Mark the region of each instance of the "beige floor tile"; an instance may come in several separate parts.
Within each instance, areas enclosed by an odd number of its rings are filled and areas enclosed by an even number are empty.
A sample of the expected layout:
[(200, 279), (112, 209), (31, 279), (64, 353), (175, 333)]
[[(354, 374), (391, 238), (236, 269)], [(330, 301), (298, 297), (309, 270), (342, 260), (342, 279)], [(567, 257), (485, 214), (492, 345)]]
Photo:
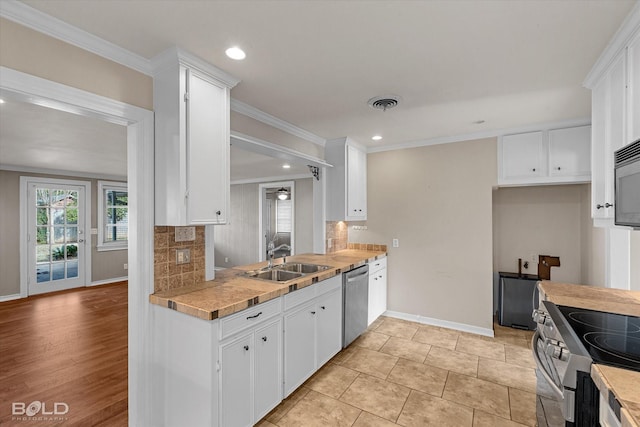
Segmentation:
[(494, 337), (494, 342), (497, 342), (514, 346), (517, 346), (523, 348), (530, 348), (530, 339), (527, 339), (520, 336), (510, 336), (506, 335), (504, 336), (500, 336)]
[(512, 364), (525, 367), (534, 368), (536, 367), (535, 362), (533, 358), (532, 352), (529, 348), (525, 348), (517, 346), (509, 345), (505, 345), (506, 362)]
[(388, 317), (383, 316), (379, 316), (378, 318), (373, 321), (371, 325), (368, 326), (367, 330), (370, 331), (375, 331), (376, 328), (382, 324), (382, 322)]
[(312, 390), (313, 390), (334, 398), (339, 398), (342, 394), (351, 384), (359, 374), (358, 372), (332, 363), (328, 363), (323, 367), (309, 380), (304, 385)]
[(537, 421), (536, 414), (536, 394), (509, 387), (509, 391), (511, 414), (511, 419), (519, 423), (530, 426), (535, 426)]
[(476, 377), (478, 368), (478, 361), (479, 357), (475, 355), (469, 354), (434, 346), (431, 349), (424, 363), (433, 366), (444, 369), (463, 374)]
[(499, 361), (482, 358), (480, 357), (478, 369), (478, 378), (507, 386), (534, 393), (536, 392), (536, 380), (535, 369), (514, 365)]
[(309, 391), (309, 393), (296, 404), (277, 424), (279, 427), (298, 427), (303, 425), (310, 427), (340, 426), (351, 427), (358, 417), (361, 411), (354, 407), (314, 391)]
[(332, 362), (339, 365), (343, 363), (347, 360), (355, 353), (358, 348), (357, 346), (353, 345), (353, 342), (351, 345), (341, 351), (335, 356), (331, 359)]
[(478, 410), (474, 410), (474, 414), (473, 427), (523, 427), (523, 425), (507, 419), (503, 418)]
[(510, 418), (509, 400), (507, 387), (487, 381), (451, 372), (450, 372), (444, 389), (443, 398), (447, 400), (455, 402), (491, 413), (506, 418)]
[(277, 407), (272, 410), (264, 419), (272, 423), (277, 424), (279, 420), (305, 396), (311, 390), (305, 386), (301, 386), (280, 403)]
[(378, 351), (382, 348), (389, 339), (389, 335), (387, 335), (373, 331), (369, 331), (364, 333), (353, 342), (353, 345), (360, 347), (366, 348), (371, 350)]
[(419, 327), (417, 323), (405, 321), (400, 319), (385, 318), (381, 325), (376, 328), (375, 332), (382, 333), (391, 336), (403, 338), (410, 339), (414, 336)]
[(402, 409), (411, 389), (395, 384), (367, 375), (360, 375), (352, 384), (342, 396), (340, 400), (368, 412), (378, 416), (395, 422)]
[(400, 359), (387, 378), (387, 381), (402, 385), (434, 396), (441, 397), (447, 378), (447, 370), (442, 369), (404, 359)]
[(457, 332), (438, 329), (431, 327), (420, 327), (411, 340), (423, 343), (454, 350), (456, 346), (459, 334)]
[(504, 344), (491, 341), (477, 337), (473, 337), (466, 335), (461, 335), (458, 340), (455, 350), (462, 352), (496, 360), (505, 361), (505, 351)]
[(412, 391), (398, 419), (397, 424), (404, 426), (421, 426), (448, 427), (472, 427), (473, 411), (471, 408), (449, 401), (423, 393), (415, 391)]
[(389, 373), (395, 365), (398, 360), (398, 357), (393, 356), (362, 348), (356, 348), (354, 352), (341, 366), (384, 379)]
[(397, 426), (397, 424), (369, 413), (363, 410), (360, 415), (356, 421), (353, 425), (353, 427), (392, 427)]
[(254, 426), (257, 427), (277, 427), (276, 425), (264, 419), (263, 419)]
[(402, 338), (390, 337), (389, 339), (379, 351), (383, 353), (422, 363), (425, 359), (431, 348), (430, 345)]

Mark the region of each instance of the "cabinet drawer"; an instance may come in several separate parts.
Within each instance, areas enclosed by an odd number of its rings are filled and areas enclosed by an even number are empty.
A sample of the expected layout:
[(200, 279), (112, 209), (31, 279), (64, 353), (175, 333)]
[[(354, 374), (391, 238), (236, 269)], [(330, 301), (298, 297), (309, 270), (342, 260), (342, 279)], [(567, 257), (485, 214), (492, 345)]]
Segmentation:
[(316, 291), (318, 284), (315, 284), (304, 288), (284, 295), (284, 310), (286, 311), (308, 301), (312, 300), (316, 295)]
[(369, 274), (372, 275), (376, 273), (378, 271), (387, 267), (387, 259), (385, 256), (384, 258), (373, 261), (369, 263)]
[(276, 298), (276, 299), (260, 304), (224, 318), (220, 322), (220, 339), (224, 339), (229, 336), (234, 334), (247, 328), (252, 327), (282, 312), (282, 305), (281, 298)]
[(338, 275), (333, 277), (317, 283), (316, 285), (316, 296), (320, 296), (335, 290), (342, 288), (342, 275)]

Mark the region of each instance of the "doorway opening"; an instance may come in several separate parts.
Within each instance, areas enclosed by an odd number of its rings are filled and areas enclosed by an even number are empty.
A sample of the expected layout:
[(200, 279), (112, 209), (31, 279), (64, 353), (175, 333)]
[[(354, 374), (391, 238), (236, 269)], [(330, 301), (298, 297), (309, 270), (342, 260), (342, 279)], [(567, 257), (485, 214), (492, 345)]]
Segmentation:
[(268, 260), (270, 248), (273, 248), (273, 258), (293, 255), (295, 243), (295, 181), (284, 181), (282, 182), (264, 183), (259, 185), (259, 261)]

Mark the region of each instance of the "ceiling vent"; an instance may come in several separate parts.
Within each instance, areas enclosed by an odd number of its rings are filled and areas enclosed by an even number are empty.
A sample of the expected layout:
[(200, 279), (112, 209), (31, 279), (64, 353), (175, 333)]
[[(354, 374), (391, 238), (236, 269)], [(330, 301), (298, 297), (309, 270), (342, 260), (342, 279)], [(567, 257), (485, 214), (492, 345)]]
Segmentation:
[(396, 107), (399, 103), (400, 97), (395, 95), (386, 95), (384, 96), (380, 96), (372, 98), (368, 100), (368, 105), (372, 108), (381, 110), (385, 111), (392, 108)]

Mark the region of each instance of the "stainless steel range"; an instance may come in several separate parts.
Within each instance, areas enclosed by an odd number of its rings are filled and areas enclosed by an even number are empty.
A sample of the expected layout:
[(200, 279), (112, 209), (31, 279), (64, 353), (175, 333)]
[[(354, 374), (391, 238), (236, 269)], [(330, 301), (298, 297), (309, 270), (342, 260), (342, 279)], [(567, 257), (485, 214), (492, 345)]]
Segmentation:
[(533, 355), (537, 365), (538, 386), (537, 413), (539, 427), (574, 426), (598, 426), (599, 394), (590, 376), (590, 369), (593, 362), (640, 371), (640, 318), (636, 317), (557, 305), (545, 300), (533, 314), (534, 321), (538, 324), (532, 342)]

